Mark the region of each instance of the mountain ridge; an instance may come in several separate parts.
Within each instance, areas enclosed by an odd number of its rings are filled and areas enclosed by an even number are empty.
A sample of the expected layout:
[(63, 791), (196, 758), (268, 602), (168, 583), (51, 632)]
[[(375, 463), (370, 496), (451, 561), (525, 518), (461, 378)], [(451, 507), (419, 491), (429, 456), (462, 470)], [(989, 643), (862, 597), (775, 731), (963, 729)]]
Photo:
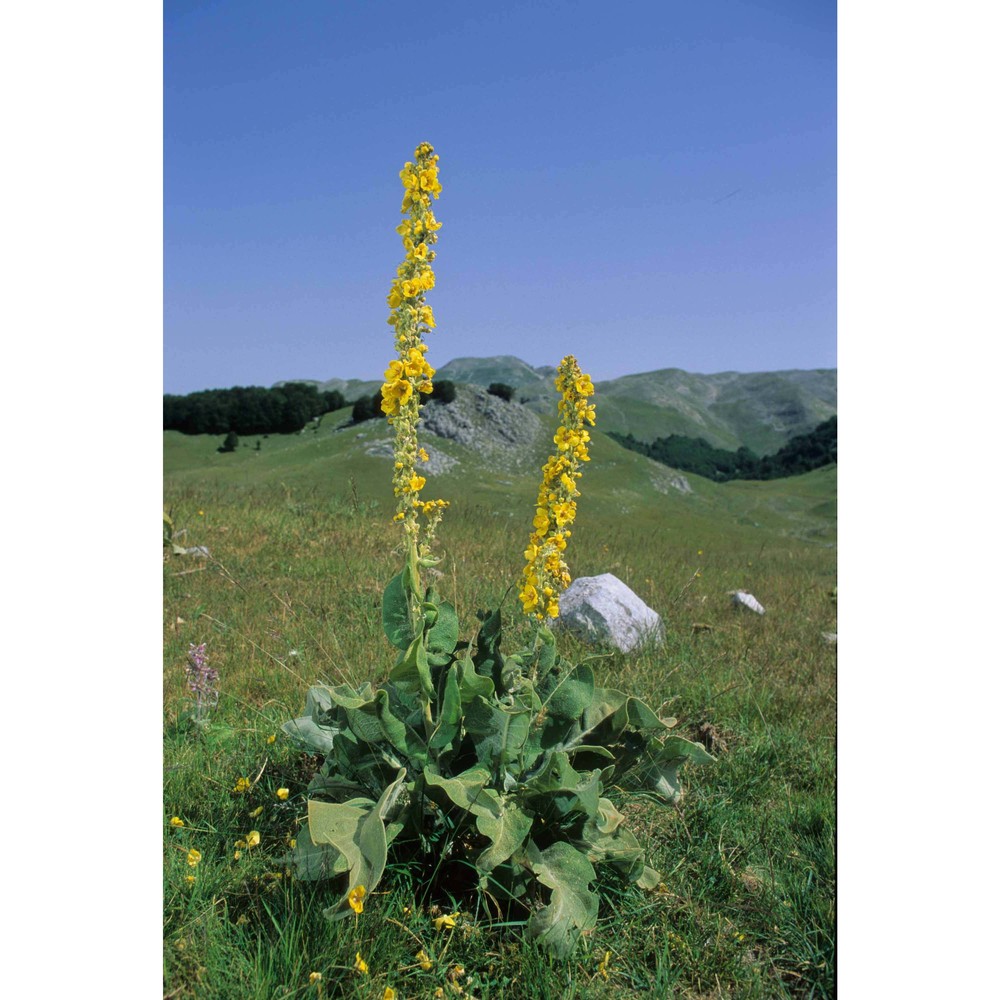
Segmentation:
[[(601, 430), (629, 435), (646, 442), (673, 434), (705, 439), (711, 446), (734, 450), (744, 445), (759, 454), (773, 453), (794, 436), (807, 432), (837, 413), (837, 372), (836, 368), (789, 369), (767, 372), (742, 372), (694, 373), (671, 367), (594, 382)], [(437, 368), (436, 379), (485, 386), (497, 381), (515, 387), (519, 401), (541, 415), (555, 415), (557, 399), (552, 383), (555, 367), (533, 366), (511, 354), (484, 358), (462, 357), (453, 359)], [(332, 379), (322, 381), (307, 380), (321, 391), (339, 390), (350, 400), (377, 392), (382, 380)]]

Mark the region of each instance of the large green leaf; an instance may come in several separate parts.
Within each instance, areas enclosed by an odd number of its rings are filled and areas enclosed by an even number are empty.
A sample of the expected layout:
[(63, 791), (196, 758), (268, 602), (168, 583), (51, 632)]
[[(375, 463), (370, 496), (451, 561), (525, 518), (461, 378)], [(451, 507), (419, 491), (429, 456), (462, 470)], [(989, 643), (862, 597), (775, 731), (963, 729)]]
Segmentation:
[(589, 883), (595, 880), (596, 874), (592, 865), (576, 848), (565, 842), (556, 842), (541, 852), (530, 840), (526, 852), (526, 859), (538, 881), (552, 890), (548, 904), (530, 916), (527, 926), (528, 935), (538, 938), (541, 944), (559, 958), (569, 957), (584, 931), (592, 929), (596, 924), (598, 909), (598, 896), (589, 890)]
[(508, 760), (515, 759), (523, 746), (529, 730), (531, 716), (529, 711), (518, 705), (509, 710), (487, 702), (484, 698), (477, 696), (468, 707), (464, 721), (466, 730), (473, 738), (478, 760), (488, 766), (494, 774), (502, 773)]
[(531, 830), (534, 819), (532, 815), (524, 811), (513, 797), (498, 797), (499, 803), (498, 815), (483, 813), (477, 816), (476, 825), (479, 832), (490, 840), (491, 844), (483, 850), (476, 861), (477, 867), (484, 872), (489, 872), (507, 860), (523, 845)]
[(646, 704), (639, 699), (629, 696), (614, 714), (614, 725), (620, 730), (627, 726), (640, 731), (646, 731), (659, 732), (668, 728)]
[(453, 804), (477, 817), (483, 815), (498, 818), (500, 814), (499, 797), (495, 790), (484, 788), (491, 776), (486, 768), (480, 765), (475, 765), (455, 777), (443, 777), (434, 773), (428, 769), (424, 771), (424, 779), (428, 788), (439, 788)]
[(501, 685), (501, 675), (504, 660), (499, 648), (501, 639), (502, 629), (500, 611), (499, 607), (486, 616), (476, 636), (476, 649), (472, 657), (477, 673), (490, 677), (498, 690)]
[(409, 598), (403, 583), (403, 573), (392, 577), (384, 592), (382, 603), (382, 620), (385, 633), (390, 643), (401, 650), (406, 650), (414, 638), (410, 617)]
[(494, 693), (494, 683), (490, 676), (477, 673), (472, 659), (468, 654), (457, 662), (458, 672), (458, 679), (462, 704), (467, 705), (479, 695), (485, 699), (490, 699)]
[(437, 617), (432, 627), (427, 630), (426, 637), (426, 644), (428, 659), (431, 666), (442, 666), (448, 663), (455, 650), (459, 634), (459, 620), (454, 606), (448, 602), (441, 602), (437, 607)]
[(348, 872), (347, 887), (339, 902), (324, 910), (324, 916), (335, 920), (352, 913), (347, 901), (348, 893), (356, 886), (363, 885), (370, 893), (382, 878), (387, 857), (387, 840), (384, 820), (389, 813), (402, 789), (407, 771), (401, 768), (396, 778), (383, 792), (377, 804), (370, 804), (370, 800), (353, 800), (347, 803), (327, 803), (310, 800), (308, 804), (308, 831), (314, 845), (332, 847), (343, 857), (334, 863), (334, 869)]
[[(376, 692), (373, 704), (375, 714), (381, 727), (382, 732), (395, 749), (416, 761), (427, 761), (427, 745), (421, 732), (412, 724), (397, 717), (392, 708), (389, 693), (385, 688)], [(407, 706), (397, 701), (398, 708), (405, 712)]]
[(461, 694), (458, 679), (458, 666), (454, 663), (449, 669), (445, 677), (442, 703), (438, 713), (437, 726), (431, 737), (429, 744), (432, 749), (439, 750), (450, 746), (460, 730), (462, 711)]
[(406, 649), (390, 672), (390, 680), (408, 683), (418, 683), (426, 696), (430, 697), (433, 692), (433, 686), (428, 659), (422, 634), (416, 636)]
[(549, 713), (557, 718), (576, 720), (593, 704), (595, 690), (593, 670), (584, 663), (567, 669), (553, 667), (538, 684), (538, 692), (543, 705)]
[(310, 716), (305, 716), (286, 722), (282, 726), (282, 730), (290, 736), (299, 747), (311, 753), (329, 753), (333, 746), (334, 732), (329, 728), (320, 728)]
[(687, 760), (694, 764), (712, 763), (716, 759), (707, 752), (701, 744), (692, 742), (671, 734), (656, 751), (651, 759), (643, 763), (628, 777), (626, 785), (646, 792), (669, 804), (677, 804), (682, 793), (678, 776), (680, 769)]

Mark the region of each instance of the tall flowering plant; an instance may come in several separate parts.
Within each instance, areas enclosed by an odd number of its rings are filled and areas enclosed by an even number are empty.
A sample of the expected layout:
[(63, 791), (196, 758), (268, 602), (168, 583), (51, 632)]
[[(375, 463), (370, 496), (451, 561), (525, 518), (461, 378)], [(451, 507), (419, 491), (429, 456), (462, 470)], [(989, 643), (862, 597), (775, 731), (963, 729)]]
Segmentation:
[(424, 499), (426, 454), (417, 441), (420, 395), (431, 390), (434, 370), (427, 362), (424, 335), (436, 325), (425, 295), (435, 284), (432, 264), (439, 225), (430, 207), (440, 192), (437, 154), (423, 142), (400, 173), (404, 189), (400, 233), (406, 255), (387, 296), (397, 353), (385, 372), (381, 406), (395, 430), (393, 489), (404, 539), (403, 566), (383, 592), (382, 617), (385, 636), (399, 653), (386, 683), (311, 687), (303, 716), (284, 724), (285, 732), (324, 761), (308, 787), (308, 834), (297, 837), (290, 859), (299, 878), (334, 881), (337, 894), (324, 914), (332, 919), (362, 912), (356, 904), (380, 882), (389, 856), (415, 867), (416, 880), (428, 893), (466, 891), (480, 911), (524, 919), (527, 931), (555, 954), (568, 955), (597, 918), (598, 897), (592, 888), (602, 870), (613, 868), (648, 890), (661, 881), (615, 803), (630, 790), (669, 805), (680, 797), (678, 771), (685, 761), (712, 761), (702, 746), (668, 733), (675, 720), (661, 719), (640, 700), (598, 683), (591, 666), (564, 661), (545, 622), (558, 616), (560, 594), (571, 578), (564, 556), (576, 510), (582, 464), (588, 461), (589, 426), (594, 426), (593, 384), (571, 355), (560, 364), (555, 385), (562, 394), (555, 450), (544, 465), (519, 597), (523, 611), (536, 625), (530, 647), (503, 652), (501, 609), (485, 613), (475, 635), (462, 639), (455, 607), (421, 581), (420, 569), (434, 564), (432, 539), (447, 502)]

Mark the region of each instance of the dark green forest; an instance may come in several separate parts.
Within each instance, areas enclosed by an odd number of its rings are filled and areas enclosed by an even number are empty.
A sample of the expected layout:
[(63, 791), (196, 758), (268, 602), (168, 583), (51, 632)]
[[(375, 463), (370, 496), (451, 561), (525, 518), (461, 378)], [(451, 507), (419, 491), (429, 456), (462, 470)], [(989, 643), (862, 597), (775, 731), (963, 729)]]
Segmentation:
[(672, 434), (649, 443), (636, 440), (631, 434), (623, 435), (613, 432), (608, 435), (627, 448), (676, 469), (693, 473), (716, 481), (743, 480), (769, 480), (802, 474), (837, 461), (837, 423), (835, 415), (809, 432), (792, 438), (774, 454), (760, 457), (744, 446), (734, 452), (714, 447), (703, 439)]
[(278, 388), (246, 387), (206, 390), (185, 395), (165, 395), (163, 400), (164, 412), (164, 430), (176, 430), (188, 434), (225, 434), (232, 431), (239, 435), (279, 433), (291, 433), (301, 430), (310, 420), (345, 406), (345, 399), (339, 391), (319, 392), (316, 386), (304, 383), (287, 383)]

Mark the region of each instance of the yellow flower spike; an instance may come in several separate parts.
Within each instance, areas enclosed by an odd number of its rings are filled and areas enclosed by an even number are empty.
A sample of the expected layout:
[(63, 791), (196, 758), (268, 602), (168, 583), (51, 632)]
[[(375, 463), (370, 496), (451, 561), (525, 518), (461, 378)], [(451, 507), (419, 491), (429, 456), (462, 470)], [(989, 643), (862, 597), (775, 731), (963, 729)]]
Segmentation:
[(540, 619), (559, 617), (558, 595), (572, 580), (562, 556), (570, 533), (567, 527), (575, 520), (577, 512), (575, 497), (579, 496), (580, 463), (590, 460), (587, 446), (591, 437), (584, 427), (585, 421), (593, 424), (595, 408), (584, 400), (595, 391), (590, 377), (582, 373), (574, 357), (570, 354), (559, 364), (555, 385), (563, 395), (558, 404), (561, 423), (552, 439), (558, 454), (550, 455), (543, 468), (532, 526), (534, 530), (523, 554), (527, 564), (523, 573), (525, 580), (519, 596), (525, 614)]
[(183, 820), (176, 816), (173, 816), (170, 821), (170, 825), (174, 827), (180, 828), (186, 826)]
[(350, 906), (356, 914), (362, 914), (364, 907), (363, 899), (366, 894), (366, 889), (364, 885), (358, 885), (350, 891), (347, 898)]
[(288, 798), (290, 793), (288, 788), (279, 788), (276, 792), (277, 798), (282, 801), (286, 801)]
[(369, 971), (369, 967), (362, 957), (360, 952), (357, 952), (354, 967), (355, 970), (362, 974), (368, 975)]
[(246, 836), (246, 843), (248, 848), (252, 848), (258, 846), (261, 838), (259, 831), (253, 830)]
[(202, 853), (193, 847), (188, 852), (186, 858), (188, 866), (196, 867), (202, 859)]

